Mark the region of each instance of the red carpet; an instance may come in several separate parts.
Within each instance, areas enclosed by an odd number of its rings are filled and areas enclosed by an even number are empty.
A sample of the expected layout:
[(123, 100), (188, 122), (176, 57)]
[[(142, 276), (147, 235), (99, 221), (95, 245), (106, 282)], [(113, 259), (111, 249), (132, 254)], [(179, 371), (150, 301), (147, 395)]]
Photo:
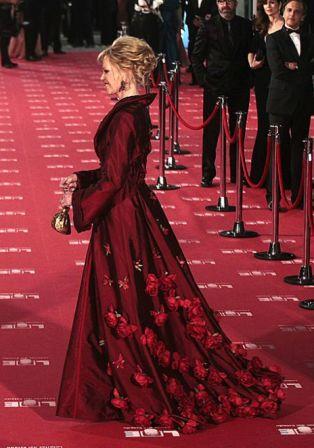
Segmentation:
[[(256, 354), (269, 363), (281, 365), (286, 378), (287, 397), (279, 420), (235, 420), (189, 436), (165, 433), (141, 432), (118, 422), (88, 423), (59, 419), (54, 416), (57, 395), (89, 234), (59, 235), (50, 228), (50, 220), (59, 205), (59, 180), (74, 170), (92, 168), (99, 164), (93, 151), (92, 138), (99, 121), (111, 106), (103, 91), (95, 53), (74, 53), (61, 57), (51, 56), (43, 62), (33, 63), (21, 62), (18, 70), (2, 70), (0, 74), (0, 306), (1, 381), (0, 392), (1, 426), (0, 447), (98, 448), (113, 447), (176, 447), (207, 446), (213, 448), (289, 448), (314, 447), (313, 373), (314, 369), (313, 334), (313, 314), (298, 307), (299, 300), (314, 297), (314, 288), (290, 286), (282, 281), (285, 275), (298, 274), (301, 265), (302, 249), (303, 216), (300, 210), (279, 215), (282, 250), (294, 252), (298, 258), (292, 262), (265, 262), (256, 260), (251, 253), (267, 249), (272, 232), (271, 213), (265, 207), (264, 192), (246, 189), (244, 195), (246, 228), (258, 231), (261, 237), (245, 240), (232, 240), (219, 237), (218, 230), (232, 229), (235, 214), (205, 212), (204, 205), (217, 203), (218, 188), (204, 189), (199, 188), (201, 172), (201, 132), (181, 129), (181, 145), (192, 153), (177, 159), (189, 167), (185, 171), (167, 173), (167, 181), (181, 186), (180, 190), (158, 193), (198, 282), (210, 305), (220, 312), (224, 329), (232, 340), (243, 343), (252, 355)], [(188, 87), (185, 78), (181, 91), (181, 112), (192, 124), (200, 124), (202, 89)], [(154, 141), (147, 181), (155, 183), (157, 175), (158, 143)], [(255, 111), (251, 110), (246, 144), (247, 150), (252, 148), (256, 124)], [(234, 186), (227, 185), (230, 202), (234, 204)], [(157, 119), (157, 101), (151, 110), (153, 121)]]

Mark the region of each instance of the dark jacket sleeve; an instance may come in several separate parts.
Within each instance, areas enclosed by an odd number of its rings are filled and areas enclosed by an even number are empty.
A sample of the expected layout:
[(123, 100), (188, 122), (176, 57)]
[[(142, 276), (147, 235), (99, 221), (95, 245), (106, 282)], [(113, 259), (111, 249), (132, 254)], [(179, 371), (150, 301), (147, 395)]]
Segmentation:
[(204, 63), (208, 50), (207, 50), (209, 43), (208, 34), (206, 28), (206, 24), (202, 24), (198, 31), (195, 42), (191, 59), (193, 70), (200, 86), (206, 87), (206, 69)]
[[(74, 225), (77, 231), (80, 232), (89, 229), (94, 221), (108, 210), (113, 202), (115, 196), (123, 187), (127, 179), (131, 156), (136, 145), (136, 140), (134, 119), (131, 113), (122, 113), (113, 118), (106, 132), (109, 133), (109, 146), (104, 145), (106, 152), (100, 169), (99, 180), (86, 188), (79, 189), (74, 191), (72, 200)], [(105, 134), (102, 138), (106, 139)]]
[(291, 61), (284, 61), (283, 59), (275, 37), (273, 35), (269, 35), (266, 40), (266, 44), (267, 58), (268, 62), (273, 78), (280, 80), (288, 81), (292, 80), (294, 76), (294, 72), (285, 67), (285, 62), (293, 62)]

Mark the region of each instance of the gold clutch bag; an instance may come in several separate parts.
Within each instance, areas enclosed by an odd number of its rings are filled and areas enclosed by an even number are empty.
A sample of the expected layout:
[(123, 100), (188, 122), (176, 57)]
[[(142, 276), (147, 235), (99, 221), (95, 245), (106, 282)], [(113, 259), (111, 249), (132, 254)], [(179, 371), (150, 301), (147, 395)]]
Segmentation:
[(53, 218), (51, 222), (52, 228), (56, 230), (58, 232), (64, 234), (71, 234), (71, 226), (69, 212), (69, 207), (63, 207), (61, 211), (57, 212), (53, 217)]

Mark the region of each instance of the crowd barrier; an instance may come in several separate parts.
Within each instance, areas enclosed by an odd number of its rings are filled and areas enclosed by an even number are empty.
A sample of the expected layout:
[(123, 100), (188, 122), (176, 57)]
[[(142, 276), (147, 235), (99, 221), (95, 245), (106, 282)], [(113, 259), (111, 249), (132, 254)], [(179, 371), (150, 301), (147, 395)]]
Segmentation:
[[(310, 243), (311, 231), (314, 227), (312, 207), (312, 159), (313, 139), (306, 139), (304, 146), (304, 156), (302, 168), (302, 176), (297, 197), (293, 203), (287, 198), (283, 181), (281, 155), (280, 125), (271, 125), (268, 134), (265, 166), (260, 180), (255, 184), (250, 177), (246, 164), (244, 150), (245, 131), (244, 126), (245, 113), (240, 110), (237, 114), (237, 124), (232, 136), (228, 124), (227, 97), (219, 96), (213, 110), (205, 121), (197, 125), (193, 125), (187, 122), (179, 112), (179, 64), (175, 64), (174, 68), (168, 72), (163, 54), (160, 58), (161, 66), (159, 82), (153, 81), (153, 87), (158, 87), (159, 95), (159, 175), (154, 189), (163, 190), (172, 190), (180, 187), (173, 185), (169, 185), (165, 176), (165, 169), (174, 170), (187, 168), (176, 164), (174, 146), (180, 146), (178, 142), (178, 122), (191, 130), (200, 130), (207, 126), (219, 112), (220, 116), (220, 179), (218, 205), (214, 206), (206, 206), (207, 210), (223, 212), (235, 211), (236, 213), (233, 229), (220, 232), (221, 237), (238, 238), (244, 238), (257, 237), (258, 233), (245, 229), (242, 210), (243, 206), (243, 179), (252, 188), (259, 188), (265, 184), (271, 169), (272, 195), (272, 239), (268, 251), (254, 253), (255, 258), (262, 260), (292, 260), (296, 256), (292, 253), (282, 251), (279, 239), (279, 203), (281, 199), (286, 209), (290, 210), (298, 207), (303, 200), (304, 216), (304, 249), (303, 262), (299, 275), (284, 277), (287, 283), (299, 285), (314, 285), (310, 260)], [(226, 193), (226, 142), (236, 144), (237, 152), (236, 183), (236, 207), (230, 205)], [(170, 139), (171, 143), (169, 157), (165, 159), (166, 152), (165, 148), (166, 110), (167, 104), (170, 109)], [(300, 301), (300, 306), (306, 309), (314, 309), (314, 300)]]

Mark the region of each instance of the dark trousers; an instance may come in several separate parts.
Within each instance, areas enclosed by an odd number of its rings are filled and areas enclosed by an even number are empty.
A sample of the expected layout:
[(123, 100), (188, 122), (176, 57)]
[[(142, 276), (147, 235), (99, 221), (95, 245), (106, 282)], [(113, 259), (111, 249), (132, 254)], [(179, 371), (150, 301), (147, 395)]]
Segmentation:
[(1, 61), (1, 65), (4, 65), (10, 62), (10, 58), (9, 56), (8, 49), (11, 37), (8, 35), (4, 33), (0, 33), (0, 43)]
[[(216, 148), (220, 130), (220, 116), (218, 111), (215, 117), (203, 131), (203, 145), (202, 168), (202, 177), (212, 180), (216, 174), (215, 162), (216, 156)], [(228, 107), (230, 115), (229, 120), (229, 127), (232, 134), (234, 132), (236, 124), (236, 117), (235, 112), (241, 111), (247, 113), (249, 105), (250, 92), (248, 88), (247, 89), (226, 94), (228, 98)], [(213, 110), (217, 100), (217, 96), (215, 96), (206, 89), (204, 89), (203, 112), (204, 121), (206, 120)], [(234, 183), (236, 176), (236, 144), (231, 144), (229, 149), (230, 163), (230, 178)]]
[(57, 52), (61, 51), (61, 19), (62, 15), (61, 0), (54, 0), (46, 3), (43, 8), (42, 15), (42, 30), (41, 34), (42, 44), (42, 48), (44, 52), (47, 52), (50, 44), (54, 45), (53, 46), (53, 51)]
[[(283, 165), (287, 156), (290, 151), (290, 161), (289, 168), (291, 183), (291, 200), (294, 202), (297, 196), (299, 190), (302, 171), (303, 157), (303, 151), (304, 145), (302, 141), (308, 137), (311, 116), (304, 108), (304, 104), (300, 102), (292, 115), (278, 115), (270, 114), (269, 118), (272, 125), (280, 125), (281, 147), (281, 157)], [(268, 200), (271, 198), (271, 189), (272, 185), (271, 178), (269, 174), (267, 184), (267, 191), (266, 196)], [(287, 148), (287, 134), (290, 134), (290, 147)]]
[(25, 54), (26, 58), (30, 56), (34, 56), (36, 48), (37, 41), (40, 31), (41, 26), (42, 8), (39, 2), (30, 0), (25, 2), (24, 7), (24, 20), (25, 24), (24, 28), (25, 32)]

